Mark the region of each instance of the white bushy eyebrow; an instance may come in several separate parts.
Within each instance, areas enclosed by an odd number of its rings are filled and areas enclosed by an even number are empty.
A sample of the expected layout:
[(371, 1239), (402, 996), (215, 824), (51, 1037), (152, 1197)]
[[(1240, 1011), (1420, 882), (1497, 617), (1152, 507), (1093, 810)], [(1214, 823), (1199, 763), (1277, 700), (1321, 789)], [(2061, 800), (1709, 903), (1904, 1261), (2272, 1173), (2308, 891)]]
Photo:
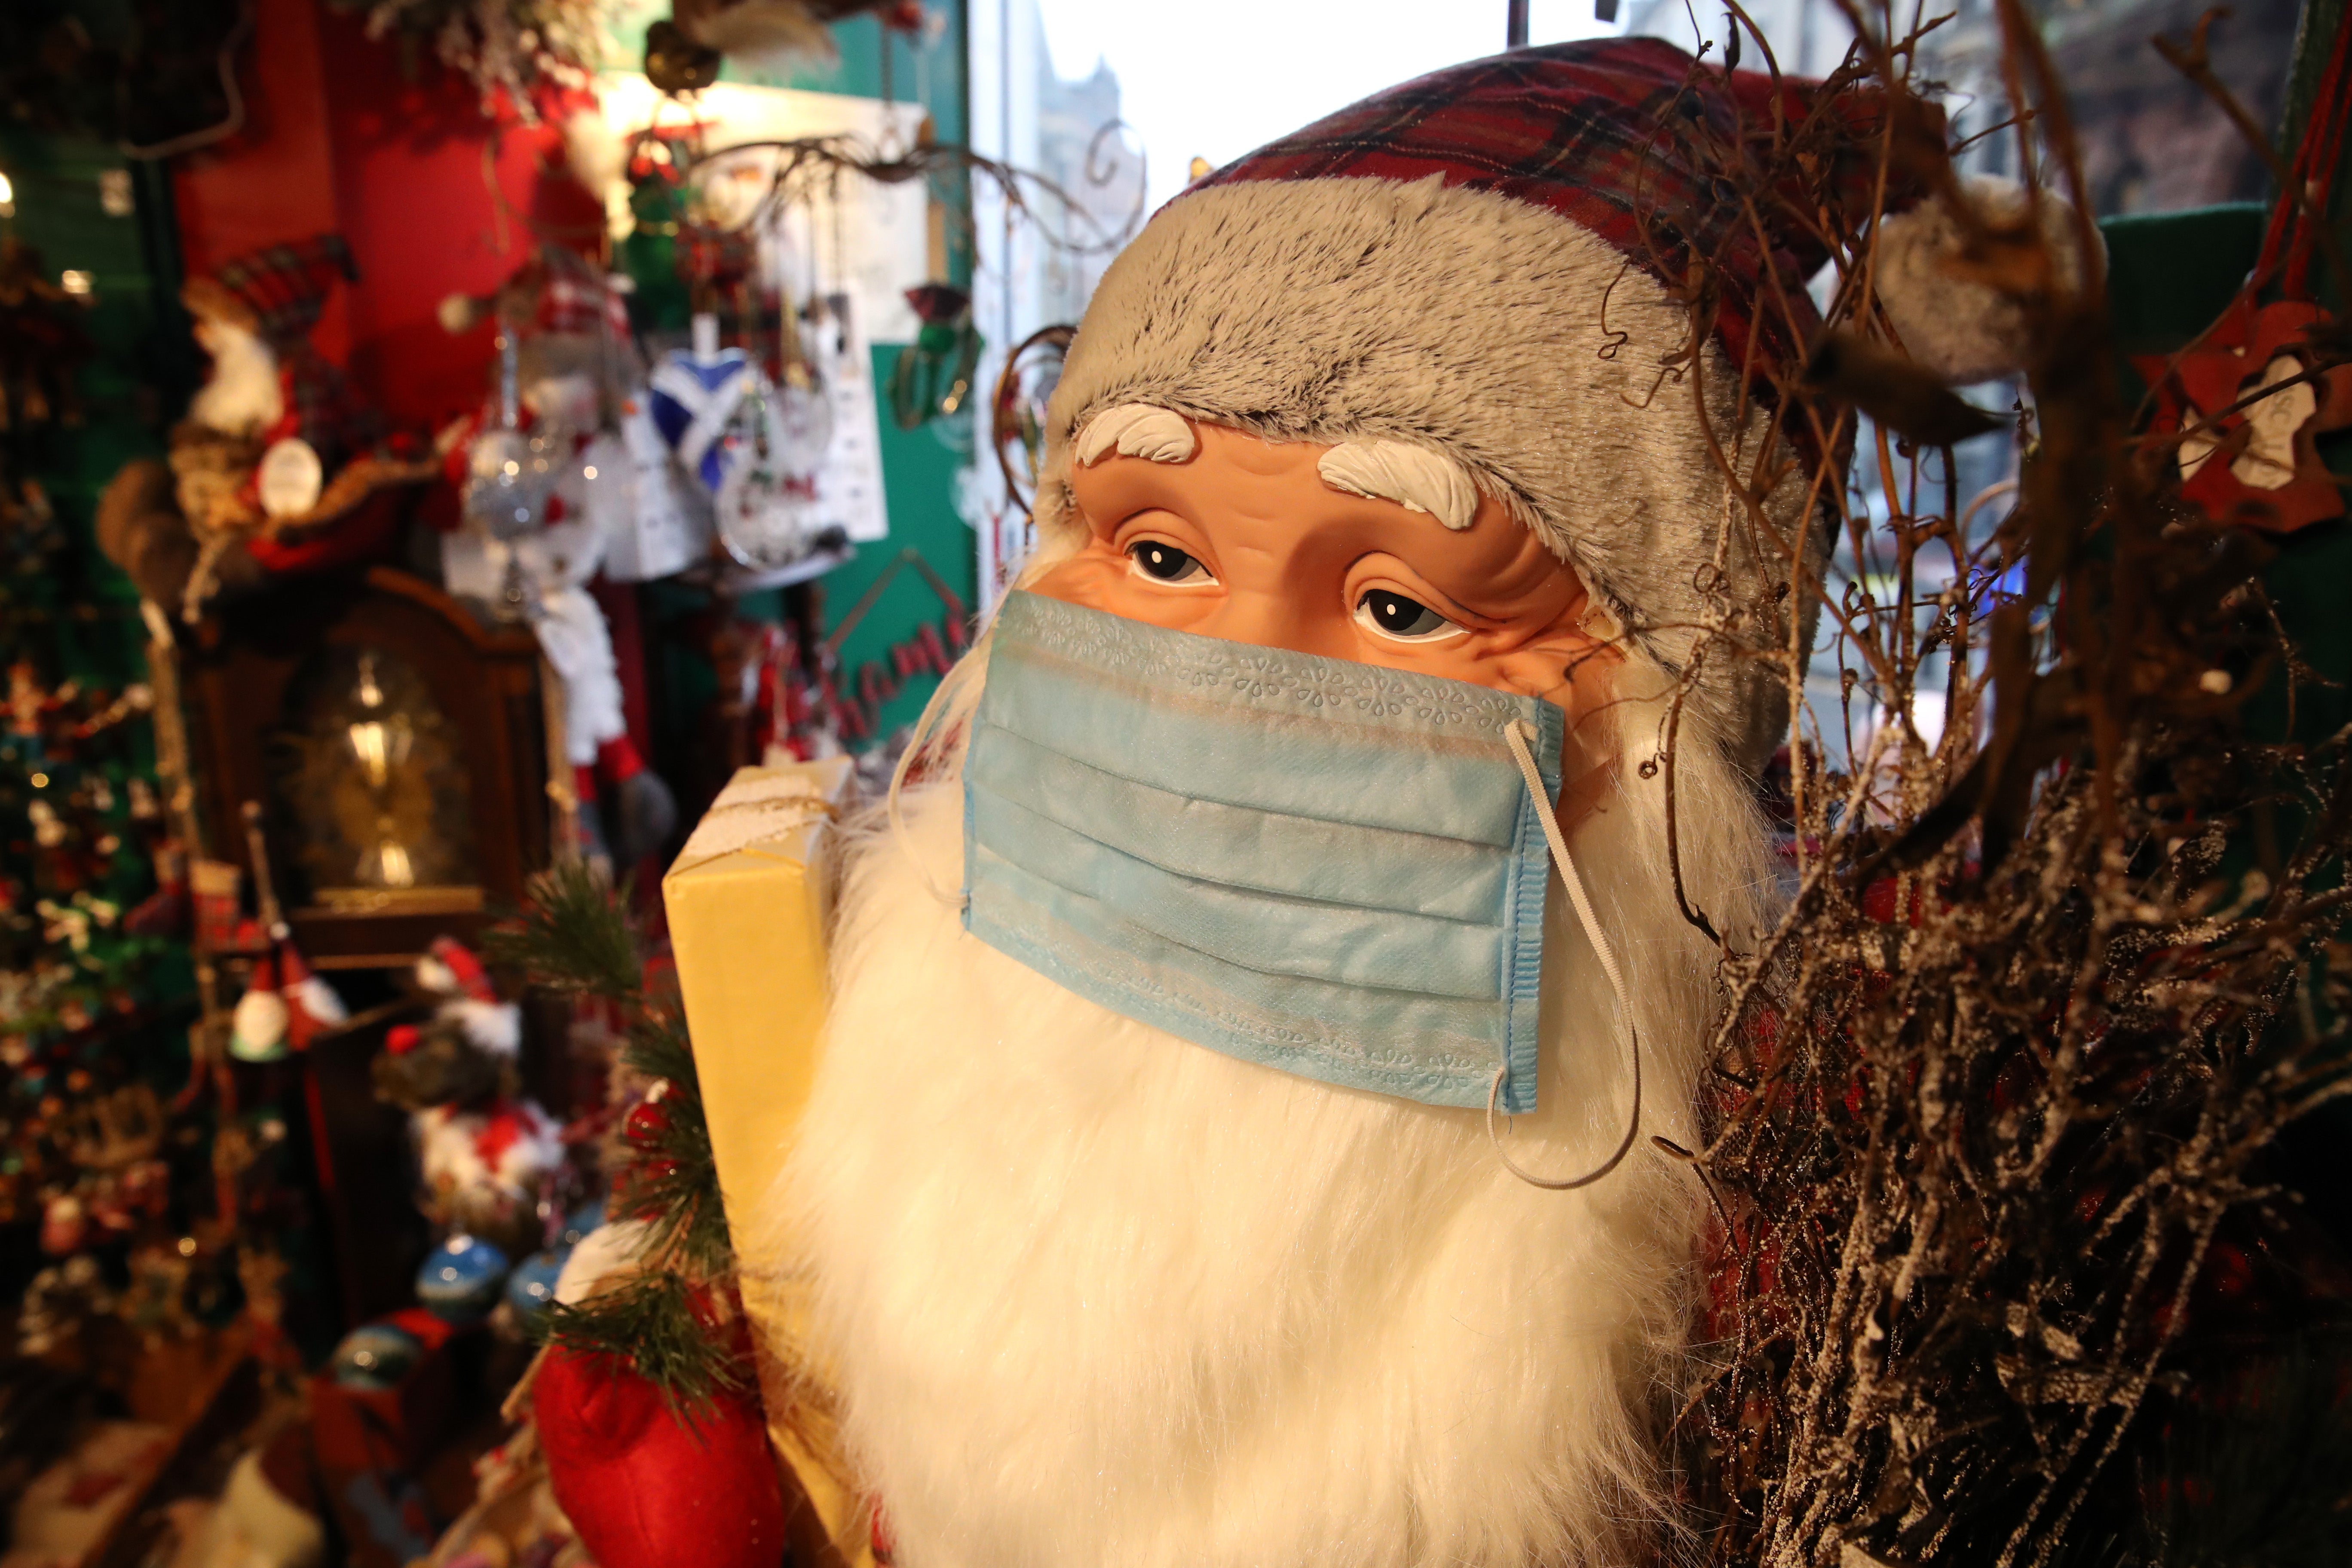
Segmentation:
[(1188, 420), (1170, 410), (1142, 404), (1126, 404), (1108, 408), (1092, 416), (1078, 433), (1075, 442), (1077, 463), (1089, 468), (1112, 450), (1156, 463), (1184, 463), (1198, 454), (1199, 439)]
[(1385, 437), (1366, 437), (1336, 445), (1318, 459), (1318, 471), (1327, 486), (1344, 492), (1399, 503), (1410, 510), (1432, 515), (1448, 529), (1459, 531), (1471, 526), (1479, 504), (1478, 489), (1467, 471), (1452, 458), (1428, 448)]

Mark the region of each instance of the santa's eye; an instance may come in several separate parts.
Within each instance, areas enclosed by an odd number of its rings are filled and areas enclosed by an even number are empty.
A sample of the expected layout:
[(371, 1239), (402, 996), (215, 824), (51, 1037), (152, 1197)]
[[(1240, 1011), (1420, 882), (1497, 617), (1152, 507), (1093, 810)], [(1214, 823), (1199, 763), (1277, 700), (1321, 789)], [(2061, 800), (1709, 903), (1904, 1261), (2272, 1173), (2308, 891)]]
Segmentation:
[(1129, 546), (1128, 552), (1138, 573), (1158, 583), (1188, 585), (1213, 583), (1214, 579), (1199, 560), (1188, 552), (1163, 541), (1147, 539), (1139, 541)]
[(1465, 629), (1418, 601), (1389, 589), (1370, 589), (1359, 600), (1355, 614), (1359, 623), (1375, 633), (1395, 640), (1420, 641), (1438, 640), (1461, 632)]

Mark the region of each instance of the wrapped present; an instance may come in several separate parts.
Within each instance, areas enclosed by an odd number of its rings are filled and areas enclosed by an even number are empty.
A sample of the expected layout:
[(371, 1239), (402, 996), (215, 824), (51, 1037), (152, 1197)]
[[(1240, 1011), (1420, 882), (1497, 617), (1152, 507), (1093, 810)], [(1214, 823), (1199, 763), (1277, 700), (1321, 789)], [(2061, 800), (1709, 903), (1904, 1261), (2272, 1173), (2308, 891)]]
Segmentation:
[[(740, 769), (696, 828), (663, 882), (668, 923), (720, 1190), (732, 1223), (742, 1223), (773, 1184), (814, 1079), (825, 1004), (826, 932), (830, 911), (832, 823), (852, 800), (855, 773), (849, 758)], [(745, 1270), (740, 1281), (746, 1309), (762, 1340), (762, 1384), (769, 1396), (770, 1436), (793, 1471), (833, 1547), (851, 1564), (870, 1562), (863, 1500), (847, 1487), (825, 1430), (803, 1406), (784, 1417), (784, 1371), (795, 1362), (802, 1310), (797, 1282)], [(737, 1230), (739, 1255), (752, 1238)]]

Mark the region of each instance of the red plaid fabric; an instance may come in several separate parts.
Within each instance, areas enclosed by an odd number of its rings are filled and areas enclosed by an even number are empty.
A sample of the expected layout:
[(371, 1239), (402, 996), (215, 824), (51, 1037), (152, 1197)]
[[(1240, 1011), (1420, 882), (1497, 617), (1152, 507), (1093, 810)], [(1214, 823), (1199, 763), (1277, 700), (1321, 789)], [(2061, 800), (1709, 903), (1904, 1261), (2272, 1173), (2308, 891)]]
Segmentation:
[(539, 331), (592, 336), (598, 332), (600, 310), (605, 329), (615, 341), (627, 342), (631, 330), (625, 301), (590, 265), (571, 252), (549, 247), (531, 325)]
[(380, 416), (354, 392), (346, 376), (303, 340), (281, 346), (279, 365), (286, 411), (268, 437), (299, 436), (314, 448), (330, 478), (348, 460), (373, 447), (384, 435)]
[[(1777, 105), (1770, 78), (1710, 68), (1664, 40), (1641, 37), (1582, 41), (1517, 51), (1444, 69), (1381, 92), (1241, 158), (1195, 185), (1356, 177), (1412, 181), (1439, 174), (1447, 184), (1491, 191), (1556, 213), (1601, 237), (1671, 289), (1682, 285), (1697, 256), (1714, 286), (1712, 334), (1735, 366), (1746, 363), (1751, 341), (1765, 365), (1794, 371), (1821, 322), (1800, 284), (1828, 258), (1791, 191), (1750, 190), (1771, 237), (1769, 249), (1746, 213), (1739, 186), (1717, 171), (1756, 165), (1742, 154), (1771, 142), (1777, 116), (1788, 127), (1801, 123), (1823, 100), (1817, 83), (1782, 78)], [(1849, 127), (1870, 125), (1882, 111), (1875, 95), (1850, 90), (1827, 107)], [(1875, 159), (1859, 158), (1833, 172), (1864, 208)], [(1759, 308), (1768, 265), (1785, 280), (1789, 307)]]
[(359, 275), (341, 236), (329, 233), (303, 241), (273, 246), (223, 264), (212, 280), (252, 311), (259, 336), (280, 345), (302, 340), (319, 320), (327, 292), (338, 278), (355, 282)]

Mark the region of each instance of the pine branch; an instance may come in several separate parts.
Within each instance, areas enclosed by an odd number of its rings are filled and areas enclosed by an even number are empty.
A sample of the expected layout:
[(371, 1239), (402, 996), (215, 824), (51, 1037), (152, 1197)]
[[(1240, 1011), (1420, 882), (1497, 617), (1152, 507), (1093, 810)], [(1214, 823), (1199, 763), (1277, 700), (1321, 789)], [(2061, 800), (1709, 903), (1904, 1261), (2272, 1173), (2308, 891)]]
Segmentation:
[(719, 1398), (742, 1393), (749, 1385), (730, 1341), (710, 1310), (708, 1295), (673, 1272), (646, 1272), (576, 1305), (551, 1303), (540, 1327), (543, 1342), (583, 1355), (604, 1355), (625, 1361), (654, 1385), (674, 1414), (690, 1425)]
[(534, 984), (562, 994), (594, 996), (631, 1009), (644, 1004), (639, 936), (628, 913), (629, 883), (625, 879), (617, 889), (584, 861), (561, 862), (530, 879), (526, 906), (518, 919), (488, 933), (481, 943), (488, 963), (522, 971)]
[(655, 1107), (659, 1115), (632, 1121), (626, 1143), (633, 1157), (618, 1176), (623, 1211), (646, 1220), (650, 1229), (646, 1255), (673, 1264), (701, 1279), (716, 1279), (732, 1273), (734, 1260), (700, 1092), (687, 1037), (670, 1017), (659, 1014), (638, 1021), (624, 1058), (630, 1068), (667, 1085)]
[(667, 1080), (674, 1092), (682, 1091), (691, 1096), (699, 1112), (700, 1096), (698, 1073), (688, 1035), (671, 1008), (648, 1010), (633, 1024), (621, 1060), (631, 1070), (649, 1079)]

